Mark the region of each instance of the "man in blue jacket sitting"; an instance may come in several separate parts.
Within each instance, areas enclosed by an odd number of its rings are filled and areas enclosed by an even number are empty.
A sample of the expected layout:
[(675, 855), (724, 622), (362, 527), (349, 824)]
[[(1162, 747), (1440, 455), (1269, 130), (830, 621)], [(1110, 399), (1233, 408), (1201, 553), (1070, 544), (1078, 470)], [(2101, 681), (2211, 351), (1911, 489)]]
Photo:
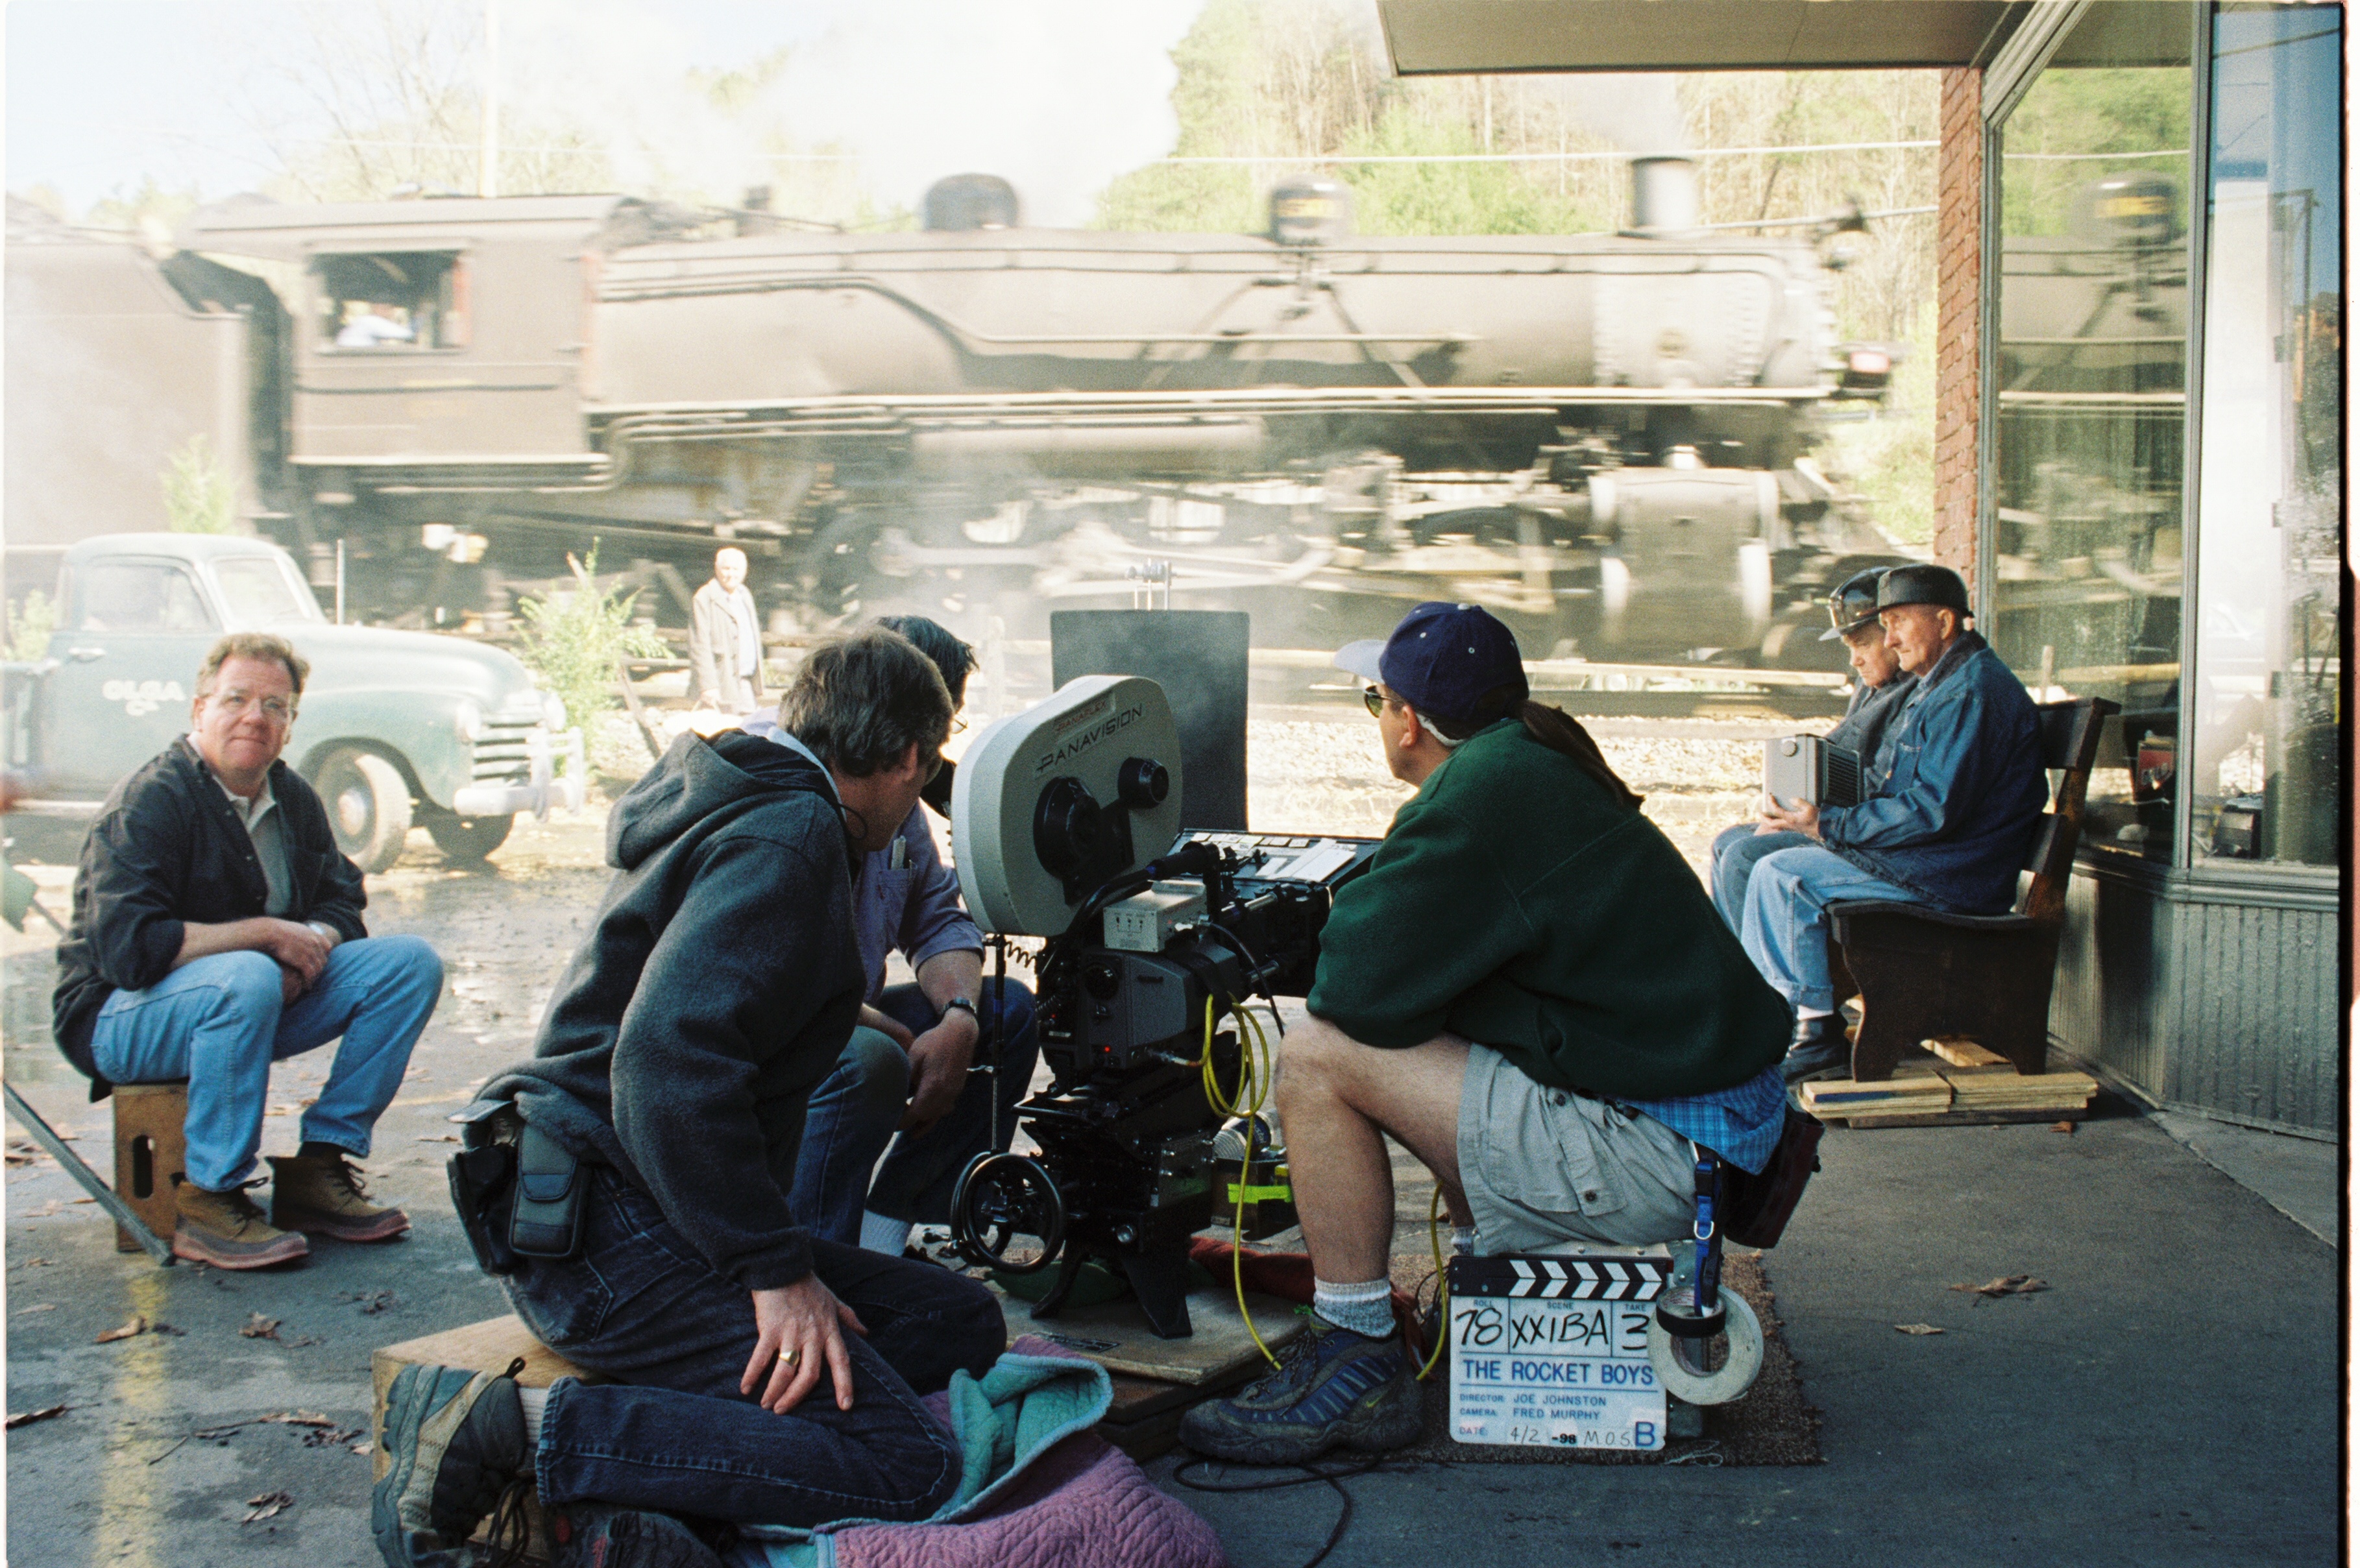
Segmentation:
[(1918, 681), (1906, 709), (1887, 728), (1866, 770), (1861, 804), (1826, 810), (1766, 801), (1761, 818), (1766, 831), (1802, 833), (1819, 843), (1778, 851), (1758, 862), (1747, 885), (1740, 936), (1745, 949), (1770, 984), (1794, 1006), (1798, 1022), (1783, 1073), (1792, 1083), (1847, 1071), (1851, 1051), (1836, 1007), (1827, 954), (1829, 905), (1853, 900), (1915, 902), (1965, 913), (2003, 913), (2014, 901), (2019, 871), (2048, 796), (2034, 706), (2020, 682), (1973, 629), (1965, 583), (1947, 567), (1916, 563), (1886, 572), (1876, 596), (1879, 618), (1903, 670)]

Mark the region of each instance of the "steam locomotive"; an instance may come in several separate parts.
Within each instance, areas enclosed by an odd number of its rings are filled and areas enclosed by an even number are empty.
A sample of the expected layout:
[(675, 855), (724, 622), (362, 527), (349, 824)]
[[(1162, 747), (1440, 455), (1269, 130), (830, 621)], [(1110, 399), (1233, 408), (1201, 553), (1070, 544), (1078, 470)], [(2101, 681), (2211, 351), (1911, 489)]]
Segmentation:
[[(796, 224), (757, 203), (719, 214), (611, 195), (291, 206), (247, 197), (204, 209), (148, 247), (18, 244), (10, 250), (12, 480), (11, 543), (153, 523), (159, 430), (212, 430), (256, 517), (360, 619), (497, 626), (518, 586), (556, 577), (592, 538), (684, 598), (718, 541), (745, 548), (774, 627), (913, 607), (976, 634), (990, 616), (1019, 636), (1055, 604), (1117, 603), (1154, 581), (1182, 603), (1232, 604), (1264, 592), (1311, 615), (1387, 623), (1409, 602), (1443, 595), (1491, 604), (1538, 651), (1616, 656), (1819, 657), (1816, 637), (1787, 637), (1830, 581), (1897, 551), (1819, 475), (1808, 456), (1831, 400), (1883, 397), (1892, 352), (1834, 341), (1821, 243), (1857, 216), (1798, 238), (1741, 237), (1699, 228), (1692, 164), (1659, 157), (1634, 162), (1634, 226), (1616, 235), (1379, 239), (1351, 233), (1349, 191), (1324, 179), (1279, 185), (1264, 235), (1136, 234), (1025, 228), (1005, 181), (962, 175), (929, 192), (923, 232), (859, 234)], [(93, 493), (121, 495), (137, 514), (92, 517)]]

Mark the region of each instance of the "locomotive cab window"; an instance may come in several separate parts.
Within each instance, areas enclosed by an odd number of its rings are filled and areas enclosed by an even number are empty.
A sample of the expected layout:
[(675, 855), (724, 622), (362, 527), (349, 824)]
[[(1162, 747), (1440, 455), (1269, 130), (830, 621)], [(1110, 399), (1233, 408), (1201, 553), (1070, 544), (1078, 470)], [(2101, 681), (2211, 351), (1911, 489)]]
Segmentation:
[(469, 339), (466, 258), (453, 252), (402, 251), (316, 256), (311, 265), (316, 285), (318, 347), (326, 352), (379, 354), (462, 348)]

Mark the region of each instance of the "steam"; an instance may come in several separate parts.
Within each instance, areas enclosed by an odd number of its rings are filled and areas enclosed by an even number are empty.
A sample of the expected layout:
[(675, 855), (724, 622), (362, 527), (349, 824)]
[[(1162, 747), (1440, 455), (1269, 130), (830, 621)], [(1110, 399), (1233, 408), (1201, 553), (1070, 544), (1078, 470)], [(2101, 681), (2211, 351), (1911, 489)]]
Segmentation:
[[(531, 126), (567, 126), (599, 147), (617, 187), (733, 201), (749, 185), (781, 184), (807, 192), (814, 169), (833, 173), (829, 185), (880, 212), (917, 207), (927, 185), (949, 173), (1000, 173), (1018, 189), (1028, 223), (1073, 226), (1090, 217), (1096, 195), (1118, 174), (1171, 152), (1178, 132), (1169, 96), (1177, 76), (1169, 53), (1192, 23), (1204, 0), (884, 0), (806, 6), (791, 13), (802, 31), (768, 61), (732, 60), (744, 74), (726, 87), (697, 72), (691, 38), (644, 0), (503, 0), (501, 93), (519, 143), (531, 139)], [(829, 167), (780, 154), (850, 154), (850, 163)], [(584, 125), (577, 107), (598, 103), (597, 119)]]
[(1594, 133), (1635, 154), (1687, 152), (1692, 146), (1683, 110), (1677, 99), (1675, 76), (1662, 73), (1542, 76), (1526, 79), (1559, 98)]

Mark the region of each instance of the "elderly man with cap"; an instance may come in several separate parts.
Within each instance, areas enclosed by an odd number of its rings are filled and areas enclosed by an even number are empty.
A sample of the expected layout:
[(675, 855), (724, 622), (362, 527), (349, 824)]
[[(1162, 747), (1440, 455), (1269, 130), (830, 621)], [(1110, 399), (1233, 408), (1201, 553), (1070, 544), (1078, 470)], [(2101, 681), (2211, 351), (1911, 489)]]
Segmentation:
[(1698, 1145), (1753, 1172), (1767, 1164), (1782, 1128), (1785, 1092), (1776, 1071), (1792, 1022), (1687, 867), (1578, 723), (1531, 701), (1513, 636), (1480, 607), (1436, 603), (1414, 609), (1386, 641), (1351, 645), (1336, 662), (1367, 680), (1389, 770), (1418, 789), (1401, 808), (1367, 872), (1340, 890), (1324, 932), (1308, 1020), (1284, 1036), (1277, 1098), (1315, 1289), (1311, 1326), (1283, 1352), (1280, 1368), (1240, 1394), (1192, 1410), (1181, 1435), (1196, 1451), (1244, 1464), (1301, 1463), (1339, 1444), (1369, 1453), (1407, 1446), (1420, 1432), (1416, 1368), (1394, 1334), (1387, 1267), (1395, 1219), (1388, 1134), (1433, 1170), (1462, 1250), (1497, 1254), (1568, 1241), (1648, 1246), (1688, 1234)]
[(1797, 1013), (1796, 1034), (1784, 1071), (1790, 1083), (1847, 1071), (1850, 1052), (1832, 992), (1827, 953), (1829, 905), (1850, 900), (1912, 902), (1965, 913), (2001, 913), (2014, 901), (2020, 867), (2048, 797), (2036, 711), (2022, 684), (1968, 624), (1972, 617), (1963, 580), (1945, 567), (1915, 564), (1890, 570), (1880, 583), (1876, 603), (1886, 642), (1915, 684), (1863, 770), (1862, 802), (1841, 809), (1765, 802), (1761, 821), (1772, 832), (1802, 833), (1816, 842), (1770, 854), (1756, 864), (1746, 887), (1740, 931), (1746, 952)]
[[(1875, 604), (1878, 587), (1889, 569), (1879, 567), (1862, 572), (1846, 580), (1829, 598), (1832, 628), (1821, 634), (1820, 641), (1842, 640), (1858, 681), (1844, 716), (1824, 739), (1864, 759), (1874, 757), (1887, 725), (1904, 710), (1917, 678), (1902, 671), (1896, 652), (1887, 645)], [(1741, 929), (1746, 886), (1756, 863), (1775, 852), (1810, 844), (1808, 835), (1757, 822), (1737, 824), (1721, 833), (1712, 844), (1710, 885), (1715, 906), (1734, 931)]]

